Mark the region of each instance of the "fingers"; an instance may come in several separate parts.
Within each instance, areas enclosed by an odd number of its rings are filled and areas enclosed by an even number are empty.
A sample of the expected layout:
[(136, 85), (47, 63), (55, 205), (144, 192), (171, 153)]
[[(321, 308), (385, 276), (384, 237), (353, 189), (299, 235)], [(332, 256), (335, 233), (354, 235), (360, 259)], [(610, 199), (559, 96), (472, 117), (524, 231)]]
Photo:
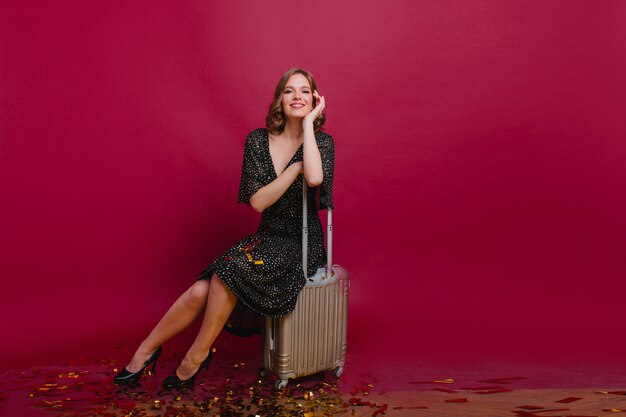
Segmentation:
[(321, 113), (325, 106), (325, 98), (319, 94), (317, 90), (315, 90), (314, 93), (314, 98), (316, 99), (317, 103), (315, 110), (317, 110)]
[(316, 104), (307, 116), (305, 116), (305, 120), (312, 121), (316, 119), (321, 116), (322, 112), (325, 107), (325, 100), (324, 96), (319, 95), (318, 91), (314, 89), (313, 96)]

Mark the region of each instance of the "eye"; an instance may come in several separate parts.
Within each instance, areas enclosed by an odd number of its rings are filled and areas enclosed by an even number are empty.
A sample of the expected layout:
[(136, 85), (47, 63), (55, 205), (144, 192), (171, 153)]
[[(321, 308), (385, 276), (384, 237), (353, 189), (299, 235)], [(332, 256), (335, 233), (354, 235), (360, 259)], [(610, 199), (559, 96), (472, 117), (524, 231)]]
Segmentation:
[(292, 90), (288, 89), (284, 91), (284, 94), (288, 94), (292, 92)]

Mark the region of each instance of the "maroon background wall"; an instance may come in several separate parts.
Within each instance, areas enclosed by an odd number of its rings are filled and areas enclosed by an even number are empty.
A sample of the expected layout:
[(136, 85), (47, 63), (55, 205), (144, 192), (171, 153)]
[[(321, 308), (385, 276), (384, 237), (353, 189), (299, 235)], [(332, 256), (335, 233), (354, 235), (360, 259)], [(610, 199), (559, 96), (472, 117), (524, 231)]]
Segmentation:
[(4, 1), (0, 7), (0, 317), (1, 323), (0, 368), (53, 363), (81, 354), (101, 355), (119, 342), (135, 343), (209, 262), (255, 226), (259, 217), (236, 200), (245, 133), (261, 125), (277, 78), (291, 66), (311, 69), (327, 102), (327, 131), (335, 137), (337, 150), (335, 259), (352, 272), (350, 351), (375, 355), (392, 351), (411, 351), (426, 358), (496, 358), (515, 361), (546, 361), (558, 358), (593, 362), (622, 357), (626, 331), (624, 293), (626, 233), (625, 42), (626, 3), (619, 1), (407, 1), (233, 2), (23, 1)]

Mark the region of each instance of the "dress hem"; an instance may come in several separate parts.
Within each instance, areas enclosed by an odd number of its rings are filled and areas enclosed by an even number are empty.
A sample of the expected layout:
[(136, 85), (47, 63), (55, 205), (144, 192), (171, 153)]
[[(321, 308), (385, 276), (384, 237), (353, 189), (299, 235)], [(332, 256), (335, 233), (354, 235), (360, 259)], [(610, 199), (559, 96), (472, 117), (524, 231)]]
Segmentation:
[(237, 298), (237, 302), (241, 302), (243, 304), (252, 311), (256, 313), (265, 317), (269, 317), (276, 318), (285, 316), (293, 312), (295, 308), (295, 302), (293, 308), (289, 311), (283, 314), (275, 315), (262, 312), (253, 307), (249, 304), (240, 296), (238, 291), (233, 289), (231, 285), (228, 280), (224, 280), (218, 271), (214, 269), (207, 269), (200, 274), (196, 281), (203, 279), (207, 280), (211, 280), (214, 274), (222, 281), (235, 296)]

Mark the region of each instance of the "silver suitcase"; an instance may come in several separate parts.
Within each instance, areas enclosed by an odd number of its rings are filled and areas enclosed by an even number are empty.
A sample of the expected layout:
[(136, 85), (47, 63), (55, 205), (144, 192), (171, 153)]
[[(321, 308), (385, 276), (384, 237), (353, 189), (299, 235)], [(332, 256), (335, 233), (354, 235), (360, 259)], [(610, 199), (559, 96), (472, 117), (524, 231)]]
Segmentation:
[[(319, 268), (314, 276), (308, 278), (305, 286), (300, 293), (294, 311), (288, 315), (277, 318), (267, 317), (262, 337), (262, 363), (259, 373), (261, 377), (265, 377), (268, 371), (275, 373), (279, 378), (275, 384), (275, 388), (284, 388), (290, 379), (332, 370), (334, 376), (338, 377), (342, 374), (345, 364), (346, 350), (349, 278), (347, 270), (338, 265), (332, 265), (332, 209), (328, 209), (327, 227), (327, 267)], [(308, 235), (307, 220), (307, 183), (303, 181), (303, 268), (306, 276)]]

